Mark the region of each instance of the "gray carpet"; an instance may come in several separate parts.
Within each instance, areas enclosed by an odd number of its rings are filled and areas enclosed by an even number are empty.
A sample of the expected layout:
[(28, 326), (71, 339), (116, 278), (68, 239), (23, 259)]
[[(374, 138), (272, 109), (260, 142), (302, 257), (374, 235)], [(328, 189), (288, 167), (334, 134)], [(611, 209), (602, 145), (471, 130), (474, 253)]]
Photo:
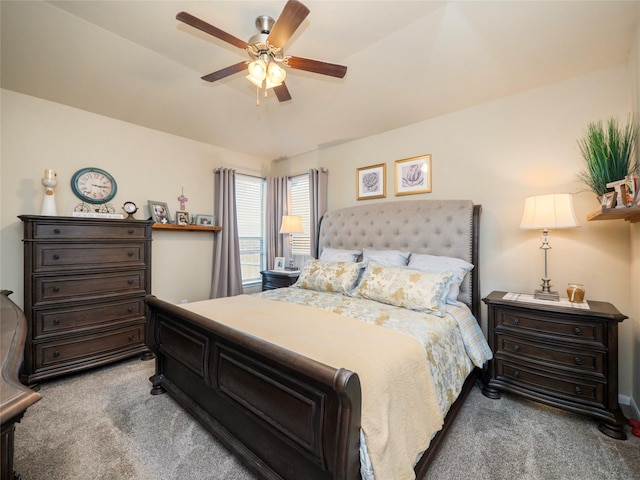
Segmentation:
[[(149, 378), (153, 373), (154, 363), (131, 359), (106, 367), (44, 383), (41, 387), (42, 400), (29, 409), (16, 430), (15, 468), (24, 480), (127, 480), (174, 480), (178, 479), (253, 480), (254, 476), (233, 457), (203, 428), (179, 407), (168, 395), (151, 396)], [(498, 401), (485, 398), (476, 386), (470, 395), (425, 478), (454, 480), (543, 479), (617, 480), (640, 479), (640, 439), (629, 434), (629, 441), (617, 441), (601, 434), (593, 420), (507, 395)]]

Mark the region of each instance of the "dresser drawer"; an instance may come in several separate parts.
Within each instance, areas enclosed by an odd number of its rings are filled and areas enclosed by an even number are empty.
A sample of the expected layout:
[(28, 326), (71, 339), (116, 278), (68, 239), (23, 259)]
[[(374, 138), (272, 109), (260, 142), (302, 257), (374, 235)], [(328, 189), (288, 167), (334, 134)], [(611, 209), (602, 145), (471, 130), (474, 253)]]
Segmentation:
[(495, 352), (496, 356), (506, 355), (529, 362), (535, 362), (542, 365), (548, 365), (559, 368), (576, 370), (597, 375), (604, 379), (605, 377), (606, 353), (592, 349), (581, 350), (564, 345), (534, 342), (529, 339), (524, 339), (496, 333), (495, 346)]
[(557, 316), (552, 313), (548, 313), (544, 315), (538, 315), (524, 311), (501, 309), (496, 312), (497, 316), (495, 330), (502, 330), (547, 336), (557, 339), (564, 339), (574, 342), (596, 343), (606, 347), (605, 325), (601, 322), (585, 319), (573, 320), (566, 316)]
[(58, 271), (113, 267), (139, 267), (145, 265), (145, 254), (146, 244), (142, 242), (131, 242), (133, 243), (109, 244), (65, 244), (39, 243), (35, 245), (35, 252), (33, 269), (34, 273), (38, 273), (50, 271)]
[(78, 220), (66, 222), (55, 223), (37, 222), (34, 226), (31, 238), (36, 239), (49, 239), (90, 240), (113, 239), (146, 239), (146, 226), (134, 223), (133, 222), (129, 225), (123, 225), (122, 222), (111, 224), (107, 221), (103, 220), (95, 224), (90, 220)]
[(36, 310), (35, 314), (36, 318), (34, 338), (39, 339), (45, 336), (57, 335), (65, 333), (86, 331), (96, 327), (118, 324), (144, 318), (144, 302), (142, 297), (128, 300), (121, 300), (81, 305), (74, 305), (60, 308), (41, 310)]
[(34, 281), (34, 306), (39, 306), (48, 302), (67, 300), (80, 301), (127, 294), (145, 294), (146, 271), (141, 269), (136, 271), (118, 272), (102, 274), (75, 275), (48, 277), (44, 276), (36, 277)]
[(94, 359), (101, 355), (106, 355), (116, 352), (121, 352), (138, 347), (144, 344), (144, 323), (116, 330), (56, 341), (35, 344), (35, 370), (77, 362), (89, 358)]
[(567, 399), (574, 403), (580, 403), (605, 408), (606, 383), (565, 376), (553, 371), (539, 371), (523, 364), (497, 359), (496, 364), (496, 379), (505, 381), (514, 386), (519, 386), (546, 396)]

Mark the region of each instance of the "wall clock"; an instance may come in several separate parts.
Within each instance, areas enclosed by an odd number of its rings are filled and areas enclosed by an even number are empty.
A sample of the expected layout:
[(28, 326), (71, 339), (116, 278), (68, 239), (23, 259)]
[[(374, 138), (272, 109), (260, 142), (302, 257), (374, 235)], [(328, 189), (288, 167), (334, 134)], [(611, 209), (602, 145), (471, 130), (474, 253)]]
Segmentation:
[(117, 184), (113, 176), (107, 172), (101, 169), (93, 167), (89, 167), (78, 170), (71, 178), (71, 187), (74, 194), (84, 202), (95, 204), (103, 204), (108, 202), (113, 199), (117, 191)]

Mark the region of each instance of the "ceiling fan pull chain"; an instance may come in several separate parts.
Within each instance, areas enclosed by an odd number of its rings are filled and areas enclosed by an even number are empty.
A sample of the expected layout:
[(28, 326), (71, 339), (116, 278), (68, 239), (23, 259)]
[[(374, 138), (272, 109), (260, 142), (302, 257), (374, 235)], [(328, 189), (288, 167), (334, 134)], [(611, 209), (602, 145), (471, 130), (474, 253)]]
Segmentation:
[(259, 97), (260, 87), (256, 86), (256, 106), (258, 106), (260, 105), (259, 101)]

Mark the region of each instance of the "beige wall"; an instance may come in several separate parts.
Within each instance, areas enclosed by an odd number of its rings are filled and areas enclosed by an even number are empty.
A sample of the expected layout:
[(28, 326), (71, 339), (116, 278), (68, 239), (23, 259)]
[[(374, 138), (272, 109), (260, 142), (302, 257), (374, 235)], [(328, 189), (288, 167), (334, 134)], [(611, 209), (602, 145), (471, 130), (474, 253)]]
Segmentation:
[[(543, 270), (543, 259), (538, 232), (518, 229), (525, 196), (553, 192), (572, 192), (580, 228), (550, 232), (549, 274), (555, 287), (562, 292), (569, 282), (584, 282), (589, 299), (609, 301), (627, 315), (637, 314), (632, 304), (632, 287), (638, 292), (638, 284), (630, 285), (630, 225), (622, 220), (603, 222), (586, 222), (586, 214), (599, 207), (596, 197), (575, 180), (583, 164), (576, 143), (588, 122), (614, 115), (625, 118), (632, 110), (629, 76), (626, 66), (619, 66), (416, 124), (400, 129), (282, 161), (276, 164), (277, 173), (297, 173), (313, 165), (329, 168), (329, 205), (332, 209), (356, 204), (355, 171), (357, 167), (383, 163), (387, 165), (387, 198), (368, 202), (398, 200), (394, 195), (394, 160), (427, 153), (433, 154), (433, 193), (401, 198), (468, 198), (483, 206), (481, 222), (481, 291), (484, 296), (494, 290), (532, 292), (539, 285)], [(622, 324), (620, 330), (620, 393), (629, 397), (632, 393), (633, 325), (638, 320), (630, 319)]]
[[(128, 200), (134, 201), (140, 209), (136, 215), (138, 219), (149, 218), (148, 200), (167, 202), (173, 217), (179, 208), (178, 198), (182, 187), (189, 200), (186, 206), (189, 213), (213, 214), (213, 169), (219, 166), (235, 167), (240, 172), (259, 175), (267, 173), (266, 163), (257, 158), (134, 125), (10, 91), (2, 90), (1, 130), (2, 134), (1, 157), (0, 250), (1, 254), (0, 287), (14, 291), (13, 300), (22, 306), (23, 285), (22, 262), (22, 223), (16, 216), (22, 214), (39, 214), (43, 195), (40, 183), (44, 168), (52, 168), (58, 172), (58, 185), (55, 190), (58, 215), (70, 215), (78, 201), (70, 190), (70, 178), (77, 169), (89, 166), (103, 168), (116, 178), (118, 189), (113, 204), (120, 213), (122, 204)], [(175, 303), (185, 299), (193, 301), (209, 298), (211, 279), (213, 233), (200, 232), (153, 231), (152, 290), (155, 295)]]

